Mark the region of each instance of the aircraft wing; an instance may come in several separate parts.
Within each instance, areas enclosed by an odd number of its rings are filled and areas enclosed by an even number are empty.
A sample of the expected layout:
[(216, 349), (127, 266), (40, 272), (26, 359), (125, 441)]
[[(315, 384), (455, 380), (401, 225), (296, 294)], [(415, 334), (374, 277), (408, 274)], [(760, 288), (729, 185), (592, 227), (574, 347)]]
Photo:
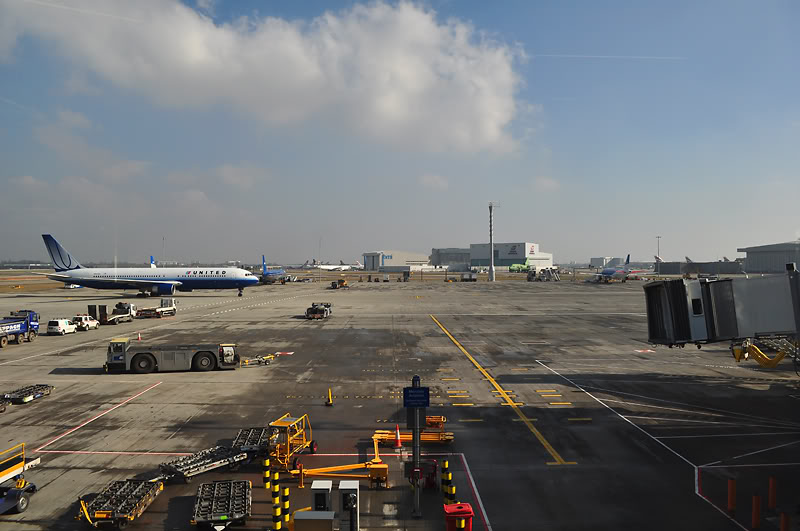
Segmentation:
[(56, 273), (43, 274), (53, 280), (80, 285), (82, 280), (91, 281), (92, 284), (104, 284), (111, 288), (120, 288), (129, 287), (132, 289), (137, 289), (143, 286), (164, 285), (170, 285), (176, 287), (182, 285), (182, 282), (170, 280), (147, 280), (129, 279), (99, 278), (83, 279)]

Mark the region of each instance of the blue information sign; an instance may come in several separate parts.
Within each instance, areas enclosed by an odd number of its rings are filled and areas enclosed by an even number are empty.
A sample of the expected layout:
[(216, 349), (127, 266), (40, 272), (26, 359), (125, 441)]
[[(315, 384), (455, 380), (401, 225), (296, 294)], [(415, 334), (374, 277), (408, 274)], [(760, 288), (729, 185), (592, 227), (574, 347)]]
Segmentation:
[(404, 387), (403, 395), (404, 407), (409, 408), (413, 407), (424, 408), (429, 407), (430, 403), (429, 387)]

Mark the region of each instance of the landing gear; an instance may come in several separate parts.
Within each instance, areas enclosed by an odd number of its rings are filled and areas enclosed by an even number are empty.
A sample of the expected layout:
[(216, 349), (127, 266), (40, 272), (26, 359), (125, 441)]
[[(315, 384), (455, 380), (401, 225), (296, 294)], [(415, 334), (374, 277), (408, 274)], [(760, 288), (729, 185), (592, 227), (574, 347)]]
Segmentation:
[(243, 288), (239, 288), (238, 291), (238, 297), (242, 297), (243, 295)]

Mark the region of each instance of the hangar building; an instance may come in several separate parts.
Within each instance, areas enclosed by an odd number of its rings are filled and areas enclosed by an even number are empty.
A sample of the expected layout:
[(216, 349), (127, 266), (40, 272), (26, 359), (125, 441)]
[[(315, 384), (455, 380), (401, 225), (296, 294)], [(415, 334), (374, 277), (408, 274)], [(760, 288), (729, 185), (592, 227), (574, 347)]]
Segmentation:
[[(517, 243), (494, 243), (495, 267), (504, 268), (514, 264), (526, 264), (539, 270), (553, 267), (553, 257), (551, 253), (541, 252), (537, 243), (525, 242)], [(488, 267), (490, 263), (489, 243), (470, 244), (470, 267)]]
[(744, 270), (748, 273), (780, 273), (785, 272), (785, 264), (793, 262), (800, 265), (800, 240), (788, 242), (749, 247), (739, 248), (736, 251), (746, 253), (746, 257), (744, 263)]
[(383, 251), (376, 251), (363, 254), (365, 271), (393, 271), (397, 272), (404, 271), (410, 271), (426, 269), (430, 262), (430, 258), (425, 254), (394, 250), (385, 250)]

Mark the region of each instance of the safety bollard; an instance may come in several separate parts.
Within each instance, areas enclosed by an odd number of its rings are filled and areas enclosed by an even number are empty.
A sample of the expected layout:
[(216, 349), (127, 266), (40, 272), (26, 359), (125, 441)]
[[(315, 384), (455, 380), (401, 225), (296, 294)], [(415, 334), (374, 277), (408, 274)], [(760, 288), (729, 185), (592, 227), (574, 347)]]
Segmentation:
[(262, 463), (263, 478), (262, 478), (264, 485), (265, 490), (270, 491), (271, 489), (271, 483), (270, 478), (271, 474), (270, 467), (270, 462), (269, 458), (265, 458)]
[(441, 488), (446, 498), (449, 491), (449, 486), (451, 482), (452, 478), (452, 474), (449, 470), (449, 462), (446, 458), (442, 463), (441, 478)]
[(280, 491), (279, 472), (273, 470), (272, 477), (272, 497), (273, 507), (277, 507), (280, 511)]
[(288, 530), (290, 518), (290, 506), (289, 491), (289, 487), (283, 487), (282, 500), (283, 505), (282, 509), (284, 517), (284, 522)]
[(299, 478), (298, 488), (303, 490), (304, 486), (304, 478), (303, 467), (302, 463), (298, 463), (297, 468), (299, 472), (298, 474)]
[(780, 528), (779, 526), (780, 531), (789, 531), (790, 529), (790, 520), (788, 514), (784, 512), (780, 513)]
[(273, 505), (273, 518), (272, 516), (273, 524), (273, 528), (272, 526), (273, 531), (278, 531), (282, 529), (281, 509), (280, 505)]
[(456, 486), (451, 484), (449, 487), (449, 491), (448, 504), (453, 504), (457, 503), (456, 500)]
[(330, 407), (333, 406), (332, 393), (330, 386), (328, 389), (327, 396), (327, 400), (325, 404), (325, 405)]
[(736, 505), (736, 479), (728, 479), (728, 491), (727, 506), (727, 510), (731, 515), (735, 513)]
[(456, 523), (456, 529), (465, 529), (466, 525), (466, 519), (462, 518), (457, 518)]
[(777, 486), (775, 477), (769, 477), (768, 484), (769, 485), (768, 492), (768, 510), (775, 510), (777, 504), (776, 495)]
[(753, 495), (752, 502), (752, 510), (751, 529), (760, 529), (761, 502), (761, 499), (760, 495)]

